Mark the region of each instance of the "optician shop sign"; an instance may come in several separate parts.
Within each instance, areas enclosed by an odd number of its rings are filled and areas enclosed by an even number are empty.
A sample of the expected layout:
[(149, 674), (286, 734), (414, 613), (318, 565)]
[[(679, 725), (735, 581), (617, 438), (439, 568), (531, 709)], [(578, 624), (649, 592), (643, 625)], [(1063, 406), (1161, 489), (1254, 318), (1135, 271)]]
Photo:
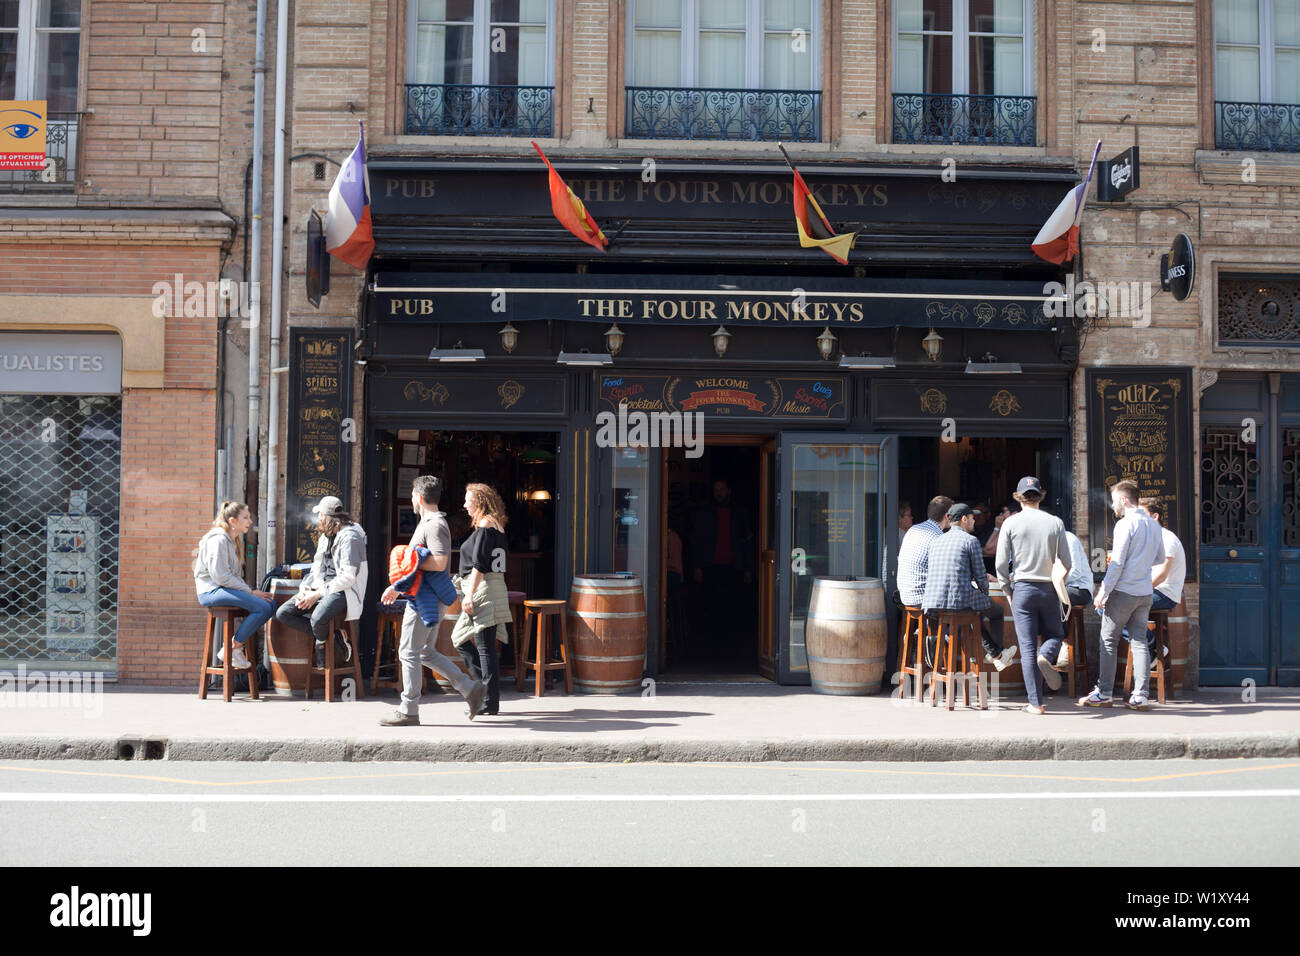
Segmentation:
[(15, 394), (107, 395), (120, 393), (122, 377), (122, 352), (120, 336), (110, 333), (62, 333), (0, 332), (0, 393)]

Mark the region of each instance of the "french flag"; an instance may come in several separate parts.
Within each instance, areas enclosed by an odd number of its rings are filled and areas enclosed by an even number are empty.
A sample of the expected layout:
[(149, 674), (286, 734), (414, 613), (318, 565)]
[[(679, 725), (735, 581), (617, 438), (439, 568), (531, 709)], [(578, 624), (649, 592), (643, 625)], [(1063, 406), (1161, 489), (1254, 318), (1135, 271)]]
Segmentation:
[(1061, 202), (1040, 230), (1031, 247), (1033, 252), (1041, 258), (1058, 265), (1074, 259), (1079, 250), (1079, 226), (1088, 188), (1094, 172), (1102, 142), (1100, 139), (1096, 145), (1088, 173), (1082, 182), (1068, 191)]
[(368, 177), (365, 160), (364, 127), (359, 121), (359, 140), (354, 150), (342, 165), (329, 194), (325, 231), (327, 252), (358, 269), (364, 270), (374, 248)]

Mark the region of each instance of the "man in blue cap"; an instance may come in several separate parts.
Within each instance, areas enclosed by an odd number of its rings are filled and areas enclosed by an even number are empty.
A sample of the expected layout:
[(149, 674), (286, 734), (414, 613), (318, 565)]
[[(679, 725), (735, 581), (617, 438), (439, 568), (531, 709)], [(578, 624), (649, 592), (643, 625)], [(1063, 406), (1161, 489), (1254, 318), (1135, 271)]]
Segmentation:
[[(1059, 518), (1041, 510), (1043, 488), (1038, 478), (1027, 475), (1019, 481), (1014, 497), (1023, 510), (1004, 521), (997, 546), (996, 571), (1004, 592), (1009, 598), (1020, 651), (1022, 671), (1029, 700), (1024, 712), (1039, 715), (1044, 713), (1043, 682), (1056, 691), (1061, 687), (1061, 674), (1054, 669), (1064, 638), (1059, 602), (1052, 580), (1053, 563), (1059, 559), (1067, 572), (1072, 568), (1072, 560), (1064, 526)], [(1040, 652), (1037, 639), (1040, 634), (1045, 638)]]

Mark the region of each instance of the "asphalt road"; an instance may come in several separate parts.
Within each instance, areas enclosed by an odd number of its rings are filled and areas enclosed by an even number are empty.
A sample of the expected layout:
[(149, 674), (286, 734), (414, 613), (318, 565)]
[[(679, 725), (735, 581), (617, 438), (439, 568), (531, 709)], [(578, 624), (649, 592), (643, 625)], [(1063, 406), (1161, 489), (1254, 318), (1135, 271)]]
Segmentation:
[(1092, 865), (1133, 859), (1138, 846), (1142, 866), (1300, 864), (1300, 760), (1169, 760), (1146, 762), (714, 764), (437, 764), (9, 761), (0, 764), (0, 865), (379, 865), (392, 864), (837, 865)]

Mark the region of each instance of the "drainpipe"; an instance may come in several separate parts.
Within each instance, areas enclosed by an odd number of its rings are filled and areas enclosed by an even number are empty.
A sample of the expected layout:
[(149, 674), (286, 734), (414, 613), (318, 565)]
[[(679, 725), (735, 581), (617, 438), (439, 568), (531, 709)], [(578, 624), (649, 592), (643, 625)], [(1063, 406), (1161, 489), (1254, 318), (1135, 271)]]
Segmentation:
[[(260, 410), (260, 338), (261, 312), (260, 277), (262, 242), (262, 198), (264, 119), (264, 89), (267, 0), (258, 0), (257, 9), (254, 78), (254, 101), (251, 217), (247, 225), (246, 240), (250, 260), (247, 274), (250, 292), (248, 390), (248, 456), (245, 500), (251, 508), (255, 507), (258, 496)], [(259, 526), (265, 512), (258, 508), (259, 540), (265, 540), (265, 531)]]
[(269, 398), (266, 478), (263, 489), (266, 535), (262, 550), (264, 557), (263, 574), (278, 563), (278, 530), (276, 520), (278, 497), (278, 463), (280, 378), (279, 380), (283, 276), (285, 143), (288, 21), (289, 0), (277, 0), (278, 17), (275, 88), (272, 273)]

